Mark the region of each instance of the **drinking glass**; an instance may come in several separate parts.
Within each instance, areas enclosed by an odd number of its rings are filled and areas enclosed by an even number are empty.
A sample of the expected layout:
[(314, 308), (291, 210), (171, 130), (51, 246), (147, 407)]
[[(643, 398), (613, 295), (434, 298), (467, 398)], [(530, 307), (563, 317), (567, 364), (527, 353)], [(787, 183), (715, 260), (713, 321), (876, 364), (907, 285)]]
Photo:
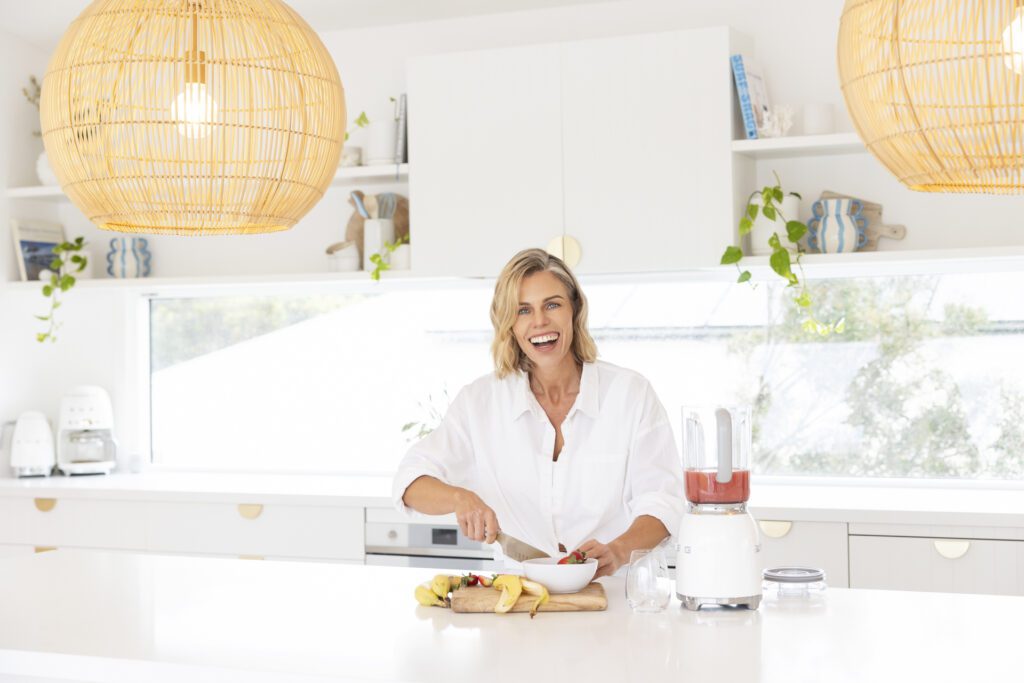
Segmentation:
[(659, 549), (651, 550), (634, 550), (631, 554), (626, 577), (626, 597), (631, 608), (637, 612), (658, 612), (664, 610), (669, 603), (671, 594), (671, 582), (665, 557)]

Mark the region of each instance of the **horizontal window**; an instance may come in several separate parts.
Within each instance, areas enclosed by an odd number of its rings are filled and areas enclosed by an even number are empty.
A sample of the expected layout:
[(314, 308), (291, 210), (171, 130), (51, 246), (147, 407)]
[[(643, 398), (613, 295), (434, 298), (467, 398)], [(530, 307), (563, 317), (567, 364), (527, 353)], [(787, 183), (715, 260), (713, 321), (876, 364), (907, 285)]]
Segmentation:
[[(763, 283), (753, 287), (717, 281), (664, 281), (606, 278), (583, 285), (591, 306), (590, 326), (603, 360), (638, 370), (652, 381), (678, 434), (682, 404), (747, 402), (755, 407), (753, 466), (759, 474), (864, 477), (1024, 479), (1024, 364), (1019, 357), (1024, 326), (1023, 274), (964, 273), (826, 279), (811, 282), (812, 310), (820, 322), (842, 323), (843, 332), (825, 336), (807, 330), (789, 289)], [(489, 307), (494, 282), (423, 282), (397, 290), (350, 284), (350, 290), (335, 294), (151, 299), (150, 308), (152, 451), (156, 463), (193, 468), (391, 473), (411, 441), (434, 429), (458, 389), (491, 369)]]

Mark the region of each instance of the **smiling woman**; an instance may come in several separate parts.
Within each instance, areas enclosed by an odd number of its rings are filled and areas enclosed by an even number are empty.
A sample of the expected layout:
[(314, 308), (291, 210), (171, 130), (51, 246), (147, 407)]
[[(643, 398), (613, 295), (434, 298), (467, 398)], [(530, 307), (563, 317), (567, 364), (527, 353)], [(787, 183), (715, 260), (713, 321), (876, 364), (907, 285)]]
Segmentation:
[(675, 529), (683, 508), (681, 468), (668, 416), (647, 380), (634, 372), (597, 360), (597, 348), (587, 328), (587, 301), (576, 279), (561, 260), (537, 249), (520, 252), (505, 266), (497, 282), (491, 307), (494, 371), (461, 390), (439, 428), (409, 450), (394, 479), (394, 497), (398, 508), (432, 514), (454, 513), (465, 536), (492, 544), (501, 530), (553, 555), (577, 548), (599, 561), (597, 576), (612, 574), (626, 562), (632, 550), (653, 547)]

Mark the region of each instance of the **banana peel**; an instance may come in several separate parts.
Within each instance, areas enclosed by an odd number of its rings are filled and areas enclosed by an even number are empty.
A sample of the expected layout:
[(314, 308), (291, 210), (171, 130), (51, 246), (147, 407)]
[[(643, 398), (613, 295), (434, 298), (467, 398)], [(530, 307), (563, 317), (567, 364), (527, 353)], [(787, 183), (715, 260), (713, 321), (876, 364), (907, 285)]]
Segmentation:
[(440, 599), (444, 600), (448, 595), (451, 590), (450, 585), (450, 577), (446, 574), (438, 574), (433, 579), (430, 585), (432, 590)]
[(523, 591), (527, 594), (538, 598), (534, 603), (530, 611), (531, 620), (536, 615), (538, 608), (549, 600), (549, 593), (546, 587), (539, 583), (522, 577), (521, 582)]
[(510, 611), (522, 593), (523, 589), (522, 579), (517, 575), (499, 575), (492, 581), (492, 587), (496, 589), (501, 589), (502, 592), (494, 609), (495, 613), (506, 613)]

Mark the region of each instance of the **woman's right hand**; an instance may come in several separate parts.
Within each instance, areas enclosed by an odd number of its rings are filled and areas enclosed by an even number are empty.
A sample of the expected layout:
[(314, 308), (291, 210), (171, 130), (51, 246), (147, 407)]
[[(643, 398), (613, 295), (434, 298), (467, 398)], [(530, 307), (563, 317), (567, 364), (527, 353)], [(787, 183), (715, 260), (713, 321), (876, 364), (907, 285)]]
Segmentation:
[(475, 541), (482, 541), (489, 544), (494, 542), (500, 529), (496, 516), (493, 510), (488, 506), (474, 492), (460, 488), (455, 491), (455, 514), (460, 528), (464, 536)]

